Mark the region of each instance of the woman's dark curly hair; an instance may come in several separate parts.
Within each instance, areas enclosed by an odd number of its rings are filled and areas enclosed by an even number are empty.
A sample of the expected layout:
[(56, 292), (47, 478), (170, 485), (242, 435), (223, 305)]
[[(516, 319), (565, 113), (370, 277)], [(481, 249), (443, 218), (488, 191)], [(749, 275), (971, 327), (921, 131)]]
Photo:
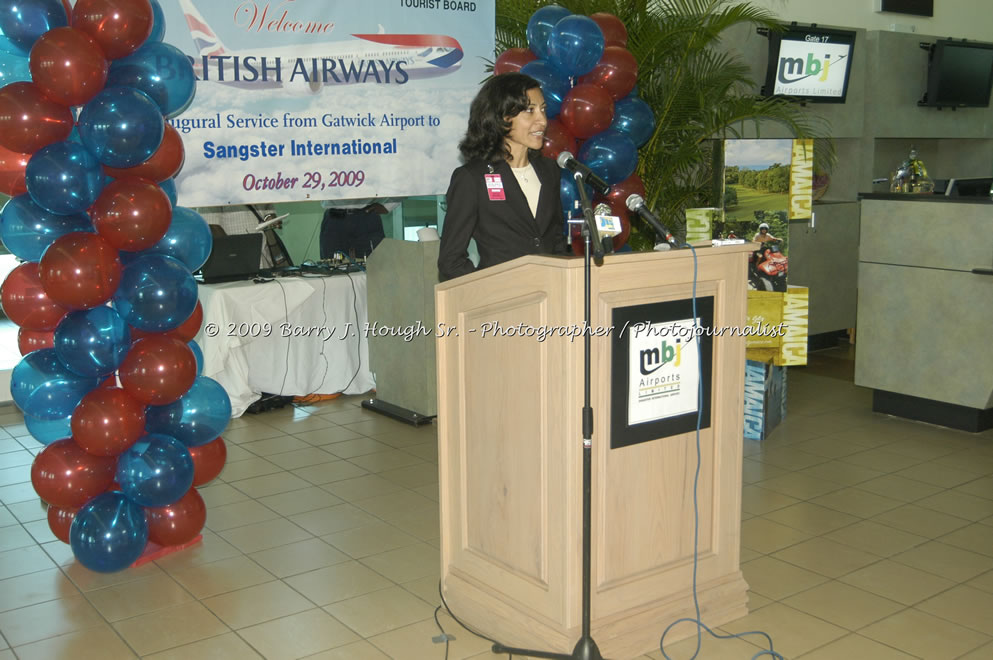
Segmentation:
[[(467, 132), (459, 144), (459, 149), (465, 162), (477, 159), (482, 159), (490, 162), (509, 159), (510, 153), (504, 141), (510, 130), (511, 124), (507, 119), (515, 116), (531, 105), (527, 93), (530, 89), (541, 89), (538, 81), (524, 74), (514, 72), (497, 75), (486, 81), (477, 94), (471, 104)], [(539, 150), (529, 150), (529, 157), (538, 154)]]

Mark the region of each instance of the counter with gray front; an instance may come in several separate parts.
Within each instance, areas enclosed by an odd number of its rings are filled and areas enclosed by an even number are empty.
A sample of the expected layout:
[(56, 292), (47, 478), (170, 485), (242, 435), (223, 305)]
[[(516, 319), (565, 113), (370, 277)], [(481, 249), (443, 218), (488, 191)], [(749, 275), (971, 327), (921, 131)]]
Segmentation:
[(931, 195), (863, 195), (861, 201), (855, 384), (873, 389), (873, 410), (974, 432), (993, 427), (993, 203), (983, 198), (948, 198)]

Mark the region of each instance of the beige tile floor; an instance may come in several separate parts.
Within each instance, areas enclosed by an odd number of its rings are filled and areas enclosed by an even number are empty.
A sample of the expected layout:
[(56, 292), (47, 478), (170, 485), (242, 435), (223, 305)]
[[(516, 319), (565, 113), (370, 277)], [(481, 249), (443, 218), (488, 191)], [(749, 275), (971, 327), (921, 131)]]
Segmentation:
[[(94, 574), (75, 564), (68, 547), (53, 538), (29, 482), (30, 461), (40, 447), (28, 436), (16, 409), (0, 409), (0, 659), (233, 658), (313, 658), (348, 660), (444, 658), (444, 646), (433, 643), (439, 571), (436, 432), (432, 426), (415, 429), (363, 411), (356, 396), (316, 405), (294, 407), (234, 420), (226, 432), (230, 461), (219, 479), (202, 490), (209, 509), (203, 544), (139, 568), (109, 575)], [(868, 392), (851, 384), (850, 370), (829, 354), (789, 373), (789, 417), (765, 443), (745, 442), (741, 568), (751, 587), (749, 616), (720, 628), (723, 634), (762, 630), (773, 636), (776, 650), (791, 660), (880, 660), (935, 659), (990, 660), (993, 656), (993, 432), (972, 435), (872, 414)], [(757, 638), (705, 640), (698, 658), (748, 660), (760, 651)], [(451, 658), (491, 658), (488, 642), (473, 637), (442, 612), (440, 621), (457, 638), (448, 651)], [(689, 659), (697, 643), (693, 639), (666, 646), (672, 660)]]

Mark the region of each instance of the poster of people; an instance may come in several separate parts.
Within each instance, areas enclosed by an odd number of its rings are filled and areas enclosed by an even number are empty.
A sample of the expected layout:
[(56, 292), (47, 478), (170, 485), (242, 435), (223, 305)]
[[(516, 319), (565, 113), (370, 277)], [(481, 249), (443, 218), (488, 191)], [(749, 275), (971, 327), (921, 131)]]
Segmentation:
[(785, 139), (741, 139), (725, 141), (725, 167), (724, 222), (715, 229), (715, 238), (739, 238), (758, 243), (760, 247), (752, 254), (749, 264), (749, 287), (756, 290), (785, 292), (787, 284), (790, 218), (809, 218), (811, 214), (812, 144), (808, 141)]

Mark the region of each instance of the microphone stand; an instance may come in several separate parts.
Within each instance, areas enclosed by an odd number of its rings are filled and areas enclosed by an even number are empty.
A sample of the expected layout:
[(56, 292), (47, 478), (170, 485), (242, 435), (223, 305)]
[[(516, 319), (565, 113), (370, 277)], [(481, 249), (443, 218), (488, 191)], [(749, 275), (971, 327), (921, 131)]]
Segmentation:
[[(599, 231), (597, 227), (591, 202), (585, 189), (583, 172), (575, 171), (574, 176), (579, 194), (581, 206), (584, 218), (584, 238), (590, 238), (594, 253), (594, 260), (597, 266), (601, 266), (603, 262), (604, 251), (603, 246), (603, 241), (600, 236)], [(588, 253), (590, 245), (586, 244), (586, 252)]]
[(581, 636), (571, 654), (508, 647), (496, 642), (492, 647), (492, 653), (535, 657), (556, 660), (604, 660), (591, 634), (591, 580), (592, 436), (594, 425), (593, 411), (591, 403), (591, 295), (591, 246), (598, 266), (603, 264), (603, 248), (588, 195), (585, 190), (582, 173), (576, 172), (575, 176), (585, 219), (582, 232), (585, 247), (584, 254), (584, 318), (585, 322), (584, 343), (584, 405), (582, 411), (583, 457), (582, 570), (582, 605)]

